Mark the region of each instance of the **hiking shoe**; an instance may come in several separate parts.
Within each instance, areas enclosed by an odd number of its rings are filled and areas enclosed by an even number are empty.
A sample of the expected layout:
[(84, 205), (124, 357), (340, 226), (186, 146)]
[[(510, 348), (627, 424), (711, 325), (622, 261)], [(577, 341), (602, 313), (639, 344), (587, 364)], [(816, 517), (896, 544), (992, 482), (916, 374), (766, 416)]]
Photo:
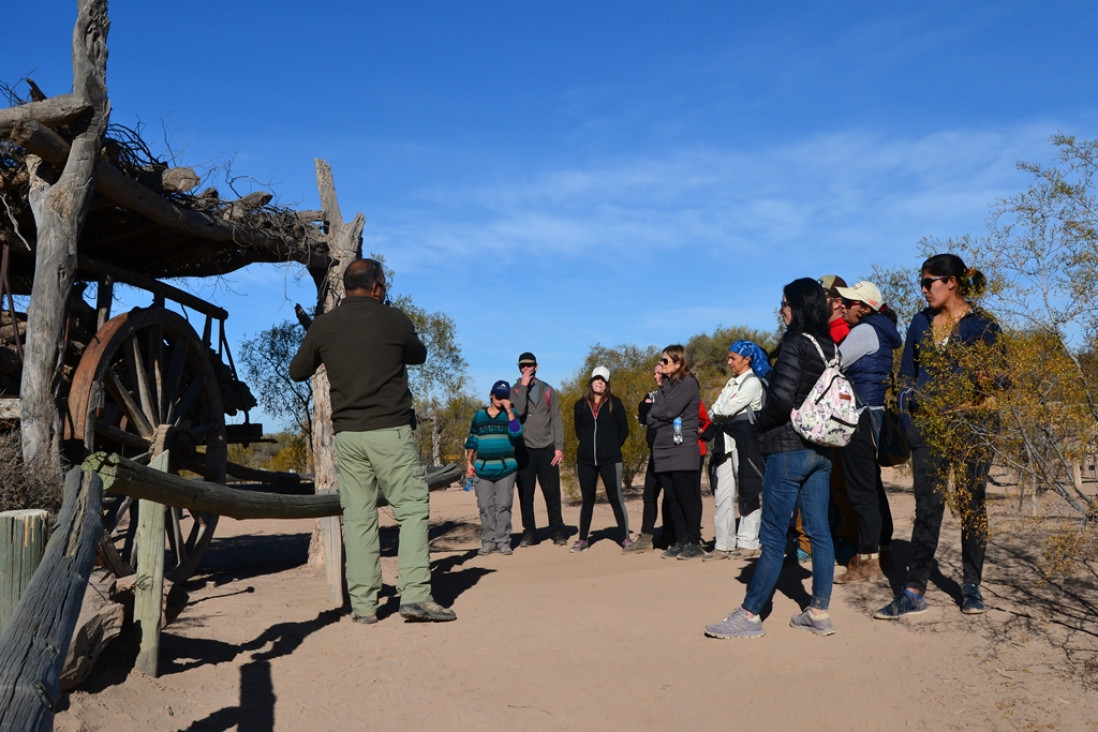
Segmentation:
[(560, 546), (564, 546), (568, 543), (565, 537), (561, 535), (556, 535), (552, 537), (554, 545)]
[(503, 555), (513, 555), (513, 550), (509, 542), (499, 545), (498, 552)]
[(703, 563), (704, 562), (726, 560), (730, 559), (733, 553), (731, 551), (715, 550), (714, 551), (705, 553), (702, 558)]
[(804, 629), (821, 636), (829, 636), (835, 633), (830, 614), (826, 613), (822, 616), (813, 615), (807, 607), (803, 612), (793, 616), (790, 621), (791, 627)]
[(756, 638), (764, 636), (765, 632), (758, 616), (752, 619), (747, 615), (747, 611), (740, 607), (735, 610), (720, 623), (705, 626), (705, 636), (721, 639), (748, 638)]
[(731, 556), (742, 559), (747, 560), (755, 559), (761, 556), (761, 548), (748, 549), (746, 548), (736, 548), (731, 554)]
[(891, 603), (874, 613), (874, 619), (896, 620), (905, 615), (921, 614), (927, 610), (926, 602), (924, 597), (905, 589), (901, 594), (897, 595)]
[(477, 554), (482, 556), (491, 554), (494, 550), (494, 548), (488, 545), (484, 545), (478, 550)]
[(880, 579), (884, 576), (881, 570), (878, 557), (872, 554), (857, 554), (850, 561), (844, 573), (834, 577), (834, 583), (839, 584), (868, 581), (874, 581)]
[(689, 560), (699, 558), (703, 556), (704, 552), (700, 546), (696, 544), (686, 544), (676, 557), (679, 560)]
[(433, 601), (425, 601), (418, 603), (401, 604), (398, 611), (400, 616), (411, 622), (443, 622), (456, 620), (456, 614), (453, 610), (444, 607)]
[(634, 540), (628, 537), (626, 537), (621, 544), (623, 552), (628, 551), (635, 545)]
[(661, 553), (661, 558), (666, 559), (673, 559), (679, 556), (679, 555), (683, 550), (683, 545), (676, 543), (667, 548), (665, 551)]
[(652, 534), (641, 533), (635, 542), (627, 547), (623, 541), (623, 554), (632, 554), (641, 553), (653, 550)]
[(589, 541), (580, 539), (576, 541), (573, 545), (570, 550), (573, 553), (578, 553), (583, 552), (589, 549)]
[(370, 625), (378, 623), (378, 616), (374, 613), (369, 615), (353, 615), (353, 623)]
[(965, 583), (962, 588), (962, 600), (961, 611), (965, 614), (981, 614), (987, 612), (987, 607), (984, 602), (982, 596), (979, 586), (973, 583)]
[(528, 547), (532, 546), (536, 544), (536, 540), (535, 535), (531, 532), (524, 532), (518, 545), (520, 547)]

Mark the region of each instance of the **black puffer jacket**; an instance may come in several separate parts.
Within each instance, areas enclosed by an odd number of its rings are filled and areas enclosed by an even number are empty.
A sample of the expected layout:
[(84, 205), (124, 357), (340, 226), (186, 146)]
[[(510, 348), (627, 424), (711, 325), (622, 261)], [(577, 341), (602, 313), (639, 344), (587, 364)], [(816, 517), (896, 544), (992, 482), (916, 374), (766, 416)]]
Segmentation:
[[(767, 395), (762, 411), (758, 414), (759, 448), (764, 455), (780, 452), (814, 449), (828, 456), (832, 455), (832, 448), (818, 446), (803, 439), (792, 427), (790, 415), (792, 409), (802, 404), (826, 366), (810, 339), (804, 335), (787, 333), (782, 339), (776, 363), (770, 375)], [(836, 346), (829, 337), (816, 337), (817, 341), (828, 359), (834, 356)]]

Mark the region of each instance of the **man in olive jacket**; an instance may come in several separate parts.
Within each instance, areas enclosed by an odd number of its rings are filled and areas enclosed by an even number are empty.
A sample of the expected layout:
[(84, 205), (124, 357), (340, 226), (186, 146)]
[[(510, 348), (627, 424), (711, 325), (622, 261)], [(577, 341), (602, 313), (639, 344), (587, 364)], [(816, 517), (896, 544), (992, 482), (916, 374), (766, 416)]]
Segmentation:
[(358, 258), (349, 264), (344, 275), (345, 298), (336, 309), (318, 316), (310, 326), (288, 372), (295, 381), (305, 381), (323, 365), (329, 378), (333, 425), (339, 468), (339, 492), (343, 515), (347, 583), (355, 622), (370, 624), (377, 622), (378, 595), (382, 587), (377, 506), (379, 491), (391, 507), (399, 528), (398, 569), (399, 615), (412, 621), (444, 621), (457, 619), (454, 612), (437, 604), (432, 598), (428, 543), (429, 491), (414, 443), (412, 404), (406, 366), (425, 363), (427, 352), (405, 313), (386, 304), (386, 282), (379, 261)]

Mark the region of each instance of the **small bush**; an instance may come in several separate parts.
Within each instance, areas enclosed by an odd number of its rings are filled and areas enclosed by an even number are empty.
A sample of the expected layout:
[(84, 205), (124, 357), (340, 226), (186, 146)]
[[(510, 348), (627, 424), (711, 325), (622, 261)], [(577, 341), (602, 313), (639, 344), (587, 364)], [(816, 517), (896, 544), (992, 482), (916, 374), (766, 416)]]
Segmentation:
[(50, 475), (29, 472), (23, 462), (21, 440), (19, 429), (12, 429), (0, 432), (0, 511), (27, 509), (43, 509), (54, 515), (59, 510), (63, 495), (62, 477), (59, 469)]

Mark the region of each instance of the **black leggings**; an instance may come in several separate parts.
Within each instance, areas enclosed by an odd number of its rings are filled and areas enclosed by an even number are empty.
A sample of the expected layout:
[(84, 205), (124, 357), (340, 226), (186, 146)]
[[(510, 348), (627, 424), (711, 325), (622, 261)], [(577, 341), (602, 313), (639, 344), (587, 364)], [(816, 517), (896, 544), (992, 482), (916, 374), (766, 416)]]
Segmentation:
[(669, 499), (668, 503), (677, 541), (681, 543), (700, 545), (701, 533), (702, 503), (700, 493), (700, 484), (695, 470), (656, 473), (660, 483)]
[(613, 463), (600, 466), (577, 464), (577, 472), (582, 500), (580, 514), (579, 539), (585, 541), (588, 537), (596, 498), (597, 478), (601, 475), (607, 496), (619, 528), (622, 533), (622, 540), (628, 538), (628, 521), (624, 509), (622, 494), (621, 463)]

